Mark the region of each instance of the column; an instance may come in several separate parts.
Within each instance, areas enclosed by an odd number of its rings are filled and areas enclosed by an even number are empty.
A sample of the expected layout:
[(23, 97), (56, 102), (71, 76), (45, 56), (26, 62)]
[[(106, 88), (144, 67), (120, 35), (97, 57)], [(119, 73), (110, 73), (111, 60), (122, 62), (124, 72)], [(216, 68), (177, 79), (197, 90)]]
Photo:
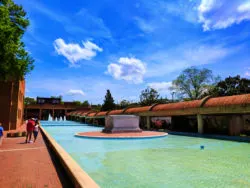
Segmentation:
[(55, 119), (54, 116), (54, 109), (52, 109), (52, 115), (53, 121)]
[(204, 129), (202, 115), (201, 114), (197, 114), (198, 130), (198, 133), (203, 134), (204, 133)]
[(42, 116), (42, 109), (40, 107), (39, 112), (39, 120), (41, 120)]
[[(66, 119), (67, 110), (68, 109), (64, 109), (64, 116)], [(64, 120), (66, 120), (65, 118)]]
[(150, 116), (146, 116), (146, 125), (147, 129), (150, 129), (150, 118), (151, 120)]
[(239, 136), (243, 127), (244, 122), (243, 117), (242, 115), (233, 115), (230, 117), (229, 126), (229, 135), (232, 136)]

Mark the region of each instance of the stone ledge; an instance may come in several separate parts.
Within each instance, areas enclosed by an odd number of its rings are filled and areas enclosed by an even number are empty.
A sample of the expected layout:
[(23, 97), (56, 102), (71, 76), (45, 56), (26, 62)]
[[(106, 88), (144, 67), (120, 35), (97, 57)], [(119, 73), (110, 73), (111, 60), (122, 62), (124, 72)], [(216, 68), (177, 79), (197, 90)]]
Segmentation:
[(55, 152), (60, 161), (65, 169), (67, 173), (70, 177), (75, 186), (75, 187), (80, 188), (99, 188), (99, 187), (89, 175), (84, 171), (83, 170), (71, 157), (52, 137), (42, 128), (44, 127), (40, 127), (42, 133), (46, 138), (48, 140), (49, 144)]
[(89, 138), (94, 138), (101, 139), (99, 138), (106, 139), (135, 139), (152, 138), (156, 138), (163, 137), (168, 135), (169, 134), (164, 132), (150, 131), (135, 132), (131, 132), (113, 133), (105, 133), (98, 131), (94, 131), (92, 132), (83, 132), (77, 133), (74, 135), (78, 137)]

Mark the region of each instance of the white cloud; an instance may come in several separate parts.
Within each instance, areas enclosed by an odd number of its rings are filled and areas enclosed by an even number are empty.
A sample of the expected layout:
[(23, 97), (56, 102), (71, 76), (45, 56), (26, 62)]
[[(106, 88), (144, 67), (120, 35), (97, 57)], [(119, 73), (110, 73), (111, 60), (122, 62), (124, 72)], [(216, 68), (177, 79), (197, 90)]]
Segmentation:
[(101, 52), (104, 50), (95, 44), (89, 41), (83, 42), (83, 46), (85, 47), (81, 47), (79, 44), (73, 43), (66, 44), (63, 39), (59, 38), (54, 41), (54, 47), (56, 51), (59, 55), (62, 55), (68, 59), (68, 61), (74, 64), (79, 61), (82, 60), (90, 60), (97, 55), (96, 54), (97, 51)]
[(246, 69), (248, 69), (245, 73), (244, 75), (247, 77), (250, 77), (250, 67), (248, 68)]
[(245, 76), (250, 77), (250, 71), (246, 71), (248, 72), (245, 72)]
[(142, 31), (146, 33), (150, 33), (155, 32), (153, 31), (157, 28), (156, 24), (152, 23), (149, 23), (149, 21), (138, 17), (135, 17), (134, 19), (136, 22), (138, 26)]
[(68, 95), (80, 95), (84, 96), (86, 94), (81, 90), (77, 90), (71, 89), (65, 94)]
[[(146, 33), (152, 33), (157, 31), (158, 30), (163, 30), (163, 31), (172, 29), (174, 23), (173, 23), (172, 19), (168, 18), (174, 16), (180, 18), (188, 22), (193, 23), (197, 23), (197, 11), (195, 10), (197, 6), (197, 1), (192, 1), (186, 2), (186, 0), (182, 0), (185, 2), (182, 2), (177, 0), (173, 1), (159, 0), (145, 0), (140, 2), (140, 4), (136, 3), (136, 8), (141, 9), (137, 12), (139, 12), (144, 9), (143, 15), (141, 16), (134, 17), (134, 19), (139, 29)], [(175, 18), (174, 21), (175, 23)]]
[(213, 29), (223, 29), (231, 26), (234, 24), (238, 24), (245, 20), (250, 20), (250, 1), (248, 0), (202, 0), (201, 3), (198, 8), (199, 22), (203, 23), (203, 27), (204, 31), (205, 31)]
[(172, 82), (151, 82), (153, 83), (148, 83), (147, 85), (152, 88), (160, 92), (161, 91), (168, 91), (170, 86), (172, 86)]
[(241, 4), (238, 8), (238, 11), (241, 12), (249, 12), (250, 10), (250, 2), (246, 2), (245, 4)]
[(118, 61), (118, 64), (112, 63), (108, 65), (108, 68), (107, 73), (113, 76), (115, 79), (120, 80), (124, 80), (132, 82), (137, 84), (143, 82), (143, 77), (146, 72), (146, 65), (141, 60), (134, 58), (121, 57)]

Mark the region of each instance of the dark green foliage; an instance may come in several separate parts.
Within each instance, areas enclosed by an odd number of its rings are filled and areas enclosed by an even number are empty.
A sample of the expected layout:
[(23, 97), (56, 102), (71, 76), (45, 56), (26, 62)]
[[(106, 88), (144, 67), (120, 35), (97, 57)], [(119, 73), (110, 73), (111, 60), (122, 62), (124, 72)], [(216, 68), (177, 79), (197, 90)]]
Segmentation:
[(118, 109), (123, 109), (128, 107), (129, 105), (130, 107), (131, 102), (127, 100), (122, 100), (117, 106)]
[(168, 99), (166, 98), (162, 98), (162, 97), (158, 99), (157, 102), (157, 103), (162, 104), (170, 103), (171, 101)]
[(209, 90), (208, 95), (217, 96), (228, 96), (241, 94), (245, 94), (250, 93), (250, 79), (242, 78), (238, 75), (234, 77), (228, 76), (230, 77), (225, 78), (225, 80), (218, 82), (216, 86), (213, 88)]
[(98, 105), (91, 105), (91, 109), (94, 111), (101, 111), (102, 105), (100, 104), (96, 104)]
[(28, 19), (26, 17), (26, 13), (21, 6), (17, 5), (11, 0), (1, 0), (0, 3), (0, 80), (18, 80), (23, 79), (25, 75), (33, 69), (33, 64), (34, 60), (30, 57), (28, 53), (25, 49), (25, 46), (21, 39), (29, 23)]
[(146, 106), (151, 105), (157, 103), (158, 103), (159, 99), (159, 94), (155, 89), (151, 88), (147, 87), (149, 88), (147, 88), (141, 92), (140, 99), (140, 103), (142, 106)]
[(81, 104), (81, 101), (73, 101), (75, 105), (80, 106), (81, 106), (82, 102)]
[(26, 97), (24, 99), (24, 103), (25, 105), (36, 104), (36, 100), (34, 98)]
[(84, 106), (88, 107), (89, 105), (89, 104), (88, 100), (85, 100), (82, 104), (82, 106)]
[(170, 88), (175, 91), (176, 91), (176, 93), (181, 95), (192, 100), (202, 98), (204, 93), (215, 83), (218, 78), (219, 77), (216, 78), (214, 77), (211, 70), (205, 68), (201, 69), (198, 69), (194, 67), (192, 67), (185, 69), (177, 78), (177, 79), (172, 82), (173, 86)]
[(110, 92), (110, 90), (107, 90), (107, 92), (105, 96), (104, 104), (102, 106), (101, 111), (107, 111), (112, 110), (116, 108), (116, 106), (114, 102), (114, 100)]

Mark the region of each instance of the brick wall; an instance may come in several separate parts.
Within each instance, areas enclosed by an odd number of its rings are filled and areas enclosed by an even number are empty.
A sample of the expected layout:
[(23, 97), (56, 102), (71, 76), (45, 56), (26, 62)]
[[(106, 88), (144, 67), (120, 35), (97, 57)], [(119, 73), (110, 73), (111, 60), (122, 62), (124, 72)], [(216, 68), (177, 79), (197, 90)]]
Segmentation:
[(5, 130), (12, 130), (16, 129), (20, 126), (22, 125), (23, 119), (23, 103), (25, 88), (25, 81), (23, 80), (24, 81), (10, 82), (0, 82), (0, 121), (3, 125)]

